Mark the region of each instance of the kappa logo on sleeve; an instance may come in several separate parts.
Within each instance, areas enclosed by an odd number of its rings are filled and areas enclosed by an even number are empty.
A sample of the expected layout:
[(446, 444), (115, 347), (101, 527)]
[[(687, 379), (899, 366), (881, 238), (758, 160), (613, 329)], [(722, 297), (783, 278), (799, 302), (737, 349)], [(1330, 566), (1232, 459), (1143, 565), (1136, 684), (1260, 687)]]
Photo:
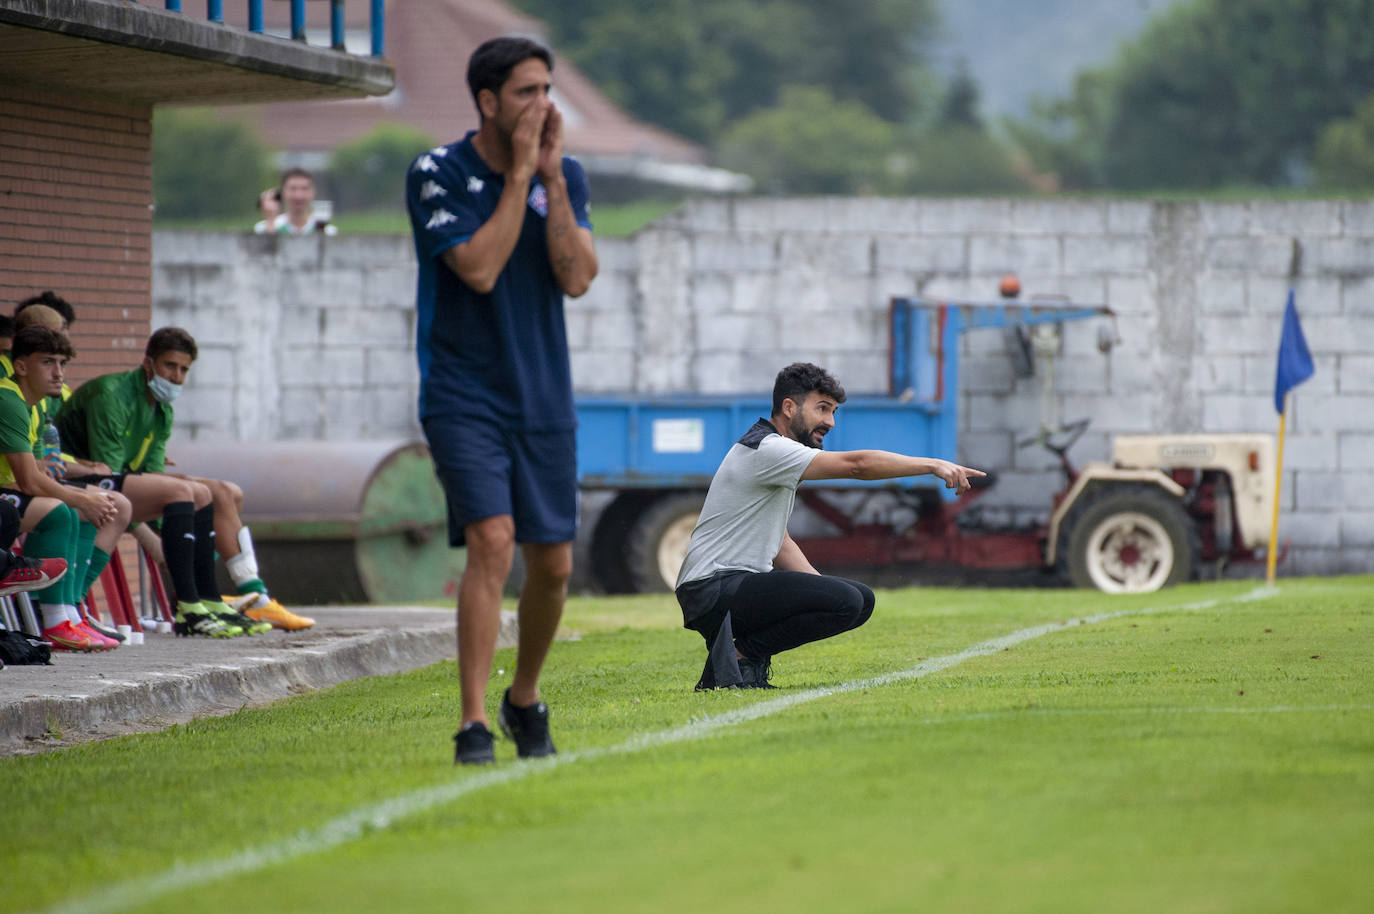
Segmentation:
[(467, 188), (470, 193), (476, 194), (481, 192), (484, 187), (484, 181), (476, 176), (470, 176), (467, 183)]
[(436, 229), (448, 224), (456, 221), (456, 217), (450, 212), (445, 209), (439, 208), (434, 211), (431, 216), (426, 225), (426, 229)]
[(420, 193), (422, 201), (426, 201), (436, 196), (446, 195), (447, 191), (443, 187), (433, 180), (428, 180), (421, 186)]
[(418, 171), (430, 173), (438, 171), (438, 165), (428, 153), (419, 157), (414, 164), (414, 169)]
[(547, 193), (544, 186), (542, 184), (534, 186), (528, 198), (528, 205), (532, 208), (542, 217), (547, 217), (548, 203)]

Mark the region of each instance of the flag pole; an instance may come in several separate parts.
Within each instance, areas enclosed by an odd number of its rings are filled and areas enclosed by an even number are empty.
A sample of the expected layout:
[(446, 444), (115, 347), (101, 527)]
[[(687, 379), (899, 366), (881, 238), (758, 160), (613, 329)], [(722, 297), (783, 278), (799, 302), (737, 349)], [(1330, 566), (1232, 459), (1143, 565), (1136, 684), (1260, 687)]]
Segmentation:
[(1286, 405), (1289, 397), (1285, 393), (1284, 400), (1285, 410), (1279, 414), (1277, 449), (1271, 528), (1269, 537), (1266, 570), (1266, 586), (1273, 586), (1275, 579), (1275, 572), (1277, 557), (1277, 535), (1278, 527), (1285, 433)]

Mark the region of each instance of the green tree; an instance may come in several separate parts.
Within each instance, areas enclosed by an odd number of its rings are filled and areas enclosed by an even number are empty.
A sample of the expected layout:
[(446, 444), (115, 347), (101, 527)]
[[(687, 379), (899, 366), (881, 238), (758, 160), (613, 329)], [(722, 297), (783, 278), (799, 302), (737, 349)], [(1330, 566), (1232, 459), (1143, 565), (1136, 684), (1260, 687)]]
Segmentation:
[(732, 121), (778, 104), (784, 86), (823, 86), (835, 99), (859, 102), (882, 118), (895, 123), (917, 115), (924, 45), (938, 22), (934, 0), (867, 0), (863, 4), (836, 0), (664, 0), (651, 4), (628, 0), (517, 0), (519, 7), (547, 22), (555, 48), (570, 58), (612, 98), (636, 116), (708, 144), (718, 138)]
[[(1123, 188), (1200, 188), (1250, 184), (1273, 185), (1302, 183), (1309, 172), (1318, 135), (1327, 122), (1349, 114), (1374, 85), (1374, 0), (1198, 0), (1170, 8), (1085, 84), (1089, 91), (1062, 110), (1075, 125), (1057, 135), (1041, 130), (1042, 143), (1022, 142), (1033, 157), (1055, 151), (1063, 159), (1064, 140), (1091, 135), (1101, 139), (1100, 151), (1089, 143), (1083, 151), (1098, 156), (1086, 172), (1097, 172), (1106, 185)], [(1038, 125), (1032, 124), (1020, 134), (1024, 142)]]
[(980, 129), (984, 126), (979, 110), (980, 94), (977, 82), (969, 72), (966, 59), (960, 58), (946, 89), (938, 124), (943, 127), (963, 127)]
[(1003, 127), (1011, 143), (1024, 152), (1036, 169), (1054, 177), (1061, 189), (1094, 189), (1106, 186), (1103, 145), (1115, 105), (1115, 86), (1111, 74), (1104, 70), (1082, 70), (1075, 76), (1073, 93), (1068, 98), (1053, 100), (1039, 99), (1032, 104), (1032, 115), (1028, 120), (1003, 119)]
[(436, 145), (436, 141), (425, 133), (403, 125), (384, 123), (360, 138), (335, 148), (331, 156), (327, 174), (333, 202), (340, 209), (367, 210), (390, 206), (400, 208), (404, 207), (403, 190), (396, 176), (404, 175), (412, 160), (420, 153)]
[(1023, 193), (1028, 189), (1025, 180), (1017, 174), (1008, 149), (984, 130), (968, 126), (952, 126), (925, 131), (913, 141), (914, 163), (904, 187), (913, 192), (932, 194), (982, 194)]
[(1323, 131), (1318, 141), (1315, 157), (1315, 171), (1319, 185), (1332, 190), (1374, 190), (1374, 92), (1363, 100), (1353, 117), (1332, 121)]
[(269, 152), (248, 126), (239, 121), (225, 119), (213, 111), (170, 109), (155, 112), (153, 123), (153, 182), (156, 211), (159, 216), (175, 218), (221, 217), (252, 212), (259, 192), (273, 181)]
[(718, 159), (724, 167), (751, 175), (761, 192), (803, 194), (880, 192), (892, 189), (903, 176), (904, 166), (896, 128), (856, 101), (839, 101), (825, 89), (817, 87), (784, 87), (778, 106), (743, 118), (729, 128), (718, 147)]

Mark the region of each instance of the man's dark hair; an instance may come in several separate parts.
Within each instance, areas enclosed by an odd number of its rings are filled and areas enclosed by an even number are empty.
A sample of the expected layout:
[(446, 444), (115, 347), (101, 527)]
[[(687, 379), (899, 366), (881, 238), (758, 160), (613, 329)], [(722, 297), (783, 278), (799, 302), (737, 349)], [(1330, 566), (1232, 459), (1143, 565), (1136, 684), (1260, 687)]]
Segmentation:
[(18, 360), (35, 353), (57, 355), (72, 359), (76, 353), (66, 334), (35, 324), (20, 329), (15, 335), (12, 343), (11, 356), (13, 360)]
[(10, 317), (6, 315), (0, 315), (0, 338), (8, 337), (12, 337), (15, 331), (14, 320)]
[(299, 167), (292, 167), (287, 169), (283, 172), (278, 186), (279, 190), (283, 189), (288, 180), (294, 177), (302, 177), (310, 181), (313, 186), (315, 181), (312, 173), (306, 169)]
[(163, 327), (154, 332), (149, 338), (145, 350), (145, 356), (155, 360), (167, 352), (172, 351), (182, 352), (190, 355), (193, 361), (197, 358), (198, 353), (197, 346), (194, 339), (188, 331), (178, 327)]
[(19, 302), (14, 311), (15, 316), (29, 306), (41, 304), (51, 308), (59, 313), (70, 327), (75, 321), (75, 315), (73, 307), (66, 300), (49, 290)]
[(790, 365), (779, 372), (774, 384), (772, 414), (777, 415), (782, 414), (782, 403), (784, 399), (791, 399), (800, 407), (810, 392), (815, 391), (839, 403), (843, 403), (846, 398), (845, 391), (835, 378), (825, 370), (813, 364), (798, 362)]
[(543, 61), (550, 71), (554, 69), (553, 55), (546, 47), (530, 39), (515, 37), (502, 37), (486, 41), (475, 50), (468, 63), (467, 81), (480, 117), (481, 107), (478, 98), (481, 90), (487, 89), (498, 95), (501, 88), (509, 78), (512, 70), (523, 61), (532, 58), (537, 58)]

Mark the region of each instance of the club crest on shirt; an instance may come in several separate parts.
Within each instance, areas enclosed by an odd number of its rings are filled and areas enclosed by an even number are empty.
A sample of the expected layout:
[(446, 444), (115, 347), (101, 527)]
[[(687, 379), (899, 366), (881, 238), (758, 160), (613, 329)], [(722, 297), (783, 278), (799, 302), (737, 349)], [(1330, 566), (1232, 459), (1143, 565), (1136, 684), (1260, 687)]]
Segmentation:
[(532, 189), (528, 199), (528, 205), (532, 208), (542, 217), (547, 217), (548, 202), (546, 189), (541, 183)]

